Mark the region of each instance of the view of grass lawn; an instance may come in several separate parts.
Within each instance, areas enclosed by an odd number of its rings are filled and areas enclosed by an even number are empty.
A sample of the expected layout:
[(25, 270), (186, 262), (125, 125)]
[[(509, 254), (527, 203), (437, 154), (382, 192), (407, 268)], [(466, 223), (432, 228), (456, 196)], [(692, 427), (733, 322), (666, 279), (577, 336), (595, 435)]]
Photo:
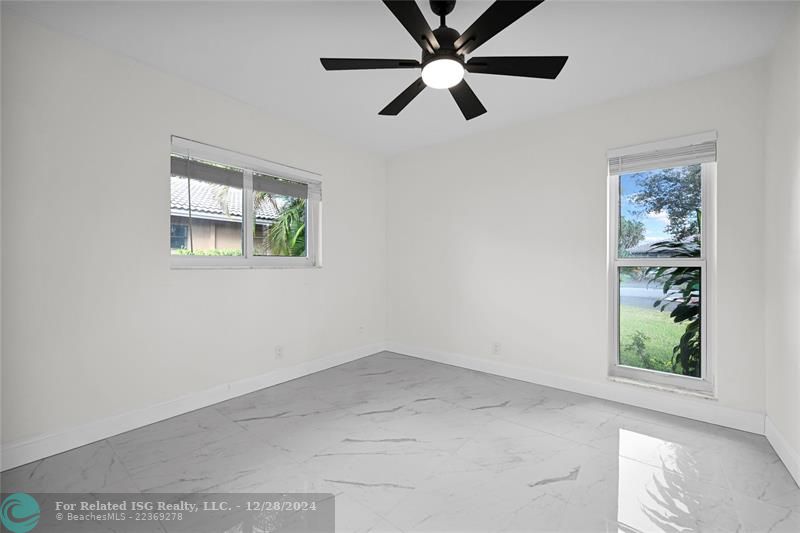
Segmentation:
[(663, 371), (672, 372), (672, 359), (673, 349), (679, 342), (681, 336), (685, 330), (685, 326), (674, 323), (668, 311), (663, 312), (656, 308), (649, 309), (641, 307), (626, 305), (620, 305), (620, 363), (624, 365)]

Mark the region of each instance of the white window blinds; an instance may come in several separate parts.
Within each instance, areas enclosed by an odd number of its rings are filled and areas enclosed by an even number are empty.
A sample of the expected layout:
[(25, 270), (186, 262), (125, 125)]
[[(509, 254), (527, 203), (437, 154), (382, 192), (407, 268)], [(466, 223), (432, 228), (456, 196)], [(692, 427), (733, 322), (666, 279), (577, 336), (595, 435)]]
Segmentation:
[(619, 175), (661, 168), (668, 168), (713, 162), (717, 160), (717, 139), (716, 132), (709, 132), (700, 134), (611, 150), (608, 153), (608, 161), (609, 175)]
[(253, 187), (254, 191), (267, 192), (267, 193), (304, 199), (308, 198), (309, 190), (309, 184), (296, 182), (292, 181), (259, 174), (253, 174)]
[[(321, 199), (321, 183), (318, 174), (312, 172), (223, 149), (172, 135), (172, 152), (171, 171), (173, 176), (187, 177), (241, 188), (245, 169), (252, 172), (254, 190), (280, 195), (302, 198)], [(222, 160), (225, 164), (213, 163)]]
[(241, 189), (243, 186), (243, 172), (240, 170), (186, 158), (175, 156), (171, 156), (171, 172), (172, 176), (176, 176), (205, 181)]

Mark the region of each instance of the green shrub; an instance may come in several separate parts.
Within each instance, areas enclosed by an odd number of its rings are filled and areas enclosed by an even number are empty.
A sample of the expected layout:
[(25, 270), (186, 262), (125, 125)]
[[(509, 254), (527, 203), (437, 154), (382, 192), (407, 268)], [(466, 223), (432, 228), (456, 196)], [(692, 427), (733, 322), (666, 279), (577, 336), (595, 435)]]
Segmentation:
[[(673, 372), (700, 378), (702, 345), (701, 340), (701, 269), (697, 267), (648, 267), (647, 274), (653, 281), (662, 285), (663, 298), (654, 302), (653, 306), (663, 312), (673, 303), (675, 308), (669, 314), (675, 323), (686, 327), (678, 343), (673, 349), (672, 366)], [(672, 257), (698, 257), (700, 253), (699, 243), (678, 243), (665, 241), (654, 244), (652, 249), (668, 250)]]
[(172, 255), (193, 256), (241, 256), (243, 252), (239, 249), (222, 249), (200, 250), (191, 251), (187, 249), (177, 249), (172, 251)]

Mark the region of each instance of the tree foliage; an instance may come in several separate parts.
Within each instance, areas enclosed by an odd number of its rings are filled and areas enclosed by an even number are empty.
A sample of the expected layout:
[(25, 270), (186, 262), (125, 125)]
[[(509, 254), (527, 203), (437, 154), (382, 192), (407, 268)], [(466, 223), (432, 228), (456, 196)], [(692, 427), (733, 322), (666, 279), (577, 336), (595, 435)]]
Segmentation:
[(304, 256), (306, 252), (305, 238), (306, 220), (306, 199), (292, 198), (281, 210), (277, 219), (268, 229), (267, 236), (269, 249), (272, 255), (285, 256)]
[(644, 238), (644, 234), (645, 228), (644, 223), (638, 220), (632, 220), (621, 216), (620, 223), (618, 245), (620, 257), (625, 257), (629, 255), (628, 250), (639, 244)]
[(665, 230), (679, 243), (699, 234), (701, 219), (701, 165), (691, 165), (638, 174), (637, 179), (640, 190), (631, 197), (632, 202), (641, 207), (642, 213), (666, 213), (668, 220)]

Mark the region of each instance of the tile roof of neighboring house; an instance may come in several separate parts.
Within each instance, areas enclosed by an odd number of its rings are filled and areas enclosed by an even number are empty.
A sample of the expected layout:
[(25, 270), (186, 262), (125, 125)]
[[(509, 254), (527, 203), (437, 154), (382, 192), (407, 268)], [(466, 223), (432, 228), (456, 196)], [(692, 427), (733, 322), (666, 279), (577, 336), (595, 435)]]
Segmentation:
[[(242, 195), (240, 190), (232, 189), (226, 186), (198, 180), (192, 180), (191, 191), (192, 214), (202, 218), (203, 213), (222, 216), (242, 217)], [(174, 210), (189, 211), (188, 178), (172, 176), (171, 181), (171, 208)], [(256, 220), (276, 220), (279, 211), (269, 201), (260, 203), (256, 210)]]

